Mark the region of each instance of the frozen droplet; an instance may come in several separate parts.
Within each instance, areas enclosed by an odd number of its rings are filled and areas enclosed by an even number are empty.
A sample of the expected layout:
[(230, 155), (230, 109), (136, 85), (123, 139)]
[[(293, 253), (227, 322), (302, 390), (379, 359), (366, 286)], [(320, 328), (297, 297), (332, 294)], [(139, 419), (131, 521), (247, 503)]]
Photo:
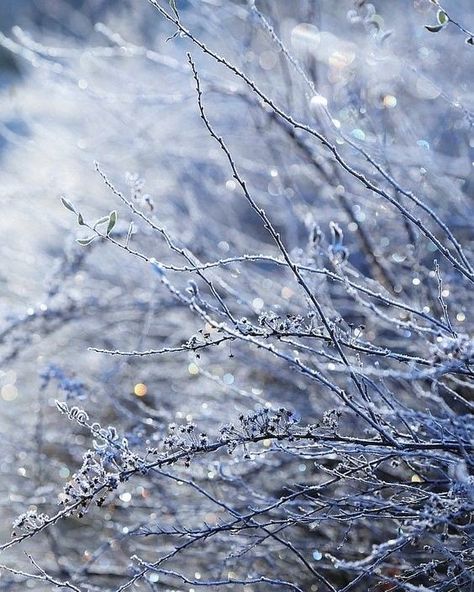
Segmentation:
[(358, 140), (363, 141), (365, 141), (366, 137), (366, 136), (362, 129), (356, 128), (352, 130), (351, 135)]
[(319, 112), (321, 108), (323, 109), (327, 107), (328, 103), (327, 99), (324, 96), (320, 95), (315, 95), (311, 98), (310, 103), (310, 107), (311, 111), (315, 112)]
[(396, 107), (397, 103), (397, 99), (395, 96), (388, 94), (383, 99), (383, 103), (384, 107), (388, 108), (392, 108)]
[(225, 373), (223, 377), (223, 382), (228, 385), (232, 385), (234, 382), (234, 376), (230, 373)]

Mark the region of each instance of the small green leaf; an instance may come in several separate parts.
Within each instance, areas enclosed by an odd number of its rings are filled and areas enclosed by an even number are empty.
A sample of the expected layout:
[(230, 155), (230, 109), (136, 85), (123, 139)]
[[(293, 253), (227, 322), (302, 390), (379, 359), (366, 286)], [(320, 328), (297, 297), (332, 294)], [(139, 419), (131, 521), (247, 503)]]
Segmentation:
[(61, 201), (64, 207), (70, 211), (74, 212), (72, 213), (77, 213), (75, 208), (72, 203), (67, 200), (66, 198), (62, 197), (61, 196)]
[(81, 225), (85, 225), (83, 217), (81, 213), (78, 213), (77, 216), (78, 224)]
[(109, 216), (105, 216), (103, 217), (98, 219), (94, 224), (93, 228), (95, 229), (96, 227), (109, 221)]
[(113, 229), (117, 221), (118, 216), (116, 211), (112, 211), (109, 215), (109, 222), (107, 228), (106, 233), (108, 236)]
[(93, 242), (93, 240), (97, 237), (95, 236), (91, 236), (83, 239), (76, 239), (76, 242), (81, 245), (84, 246), (86, 246)]
[(442, 10), (438, 10), (437, 13), (437, 19), (439, 24), (444, 26), (445, 25), (449, 22), (449, 17), (447, 13)]
[(444, 27), (444, 25), (425, 25), (425, 27), (429, 32), (436, 33), (443, 29)]

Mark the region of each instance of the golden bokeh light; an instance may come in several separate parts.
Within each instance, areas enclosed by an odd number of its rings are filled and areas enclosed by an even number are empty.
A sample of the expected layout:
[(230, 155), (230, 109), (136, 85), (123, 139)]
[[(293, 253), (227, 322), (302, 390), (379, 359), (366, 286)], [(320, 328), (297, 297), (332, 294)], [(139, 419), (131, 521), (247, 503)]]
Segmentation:
[(134, 394), (138, 397), (143, 397), (147, 394), (148, 390), (147, 386), (145, 384), (141, 383), (137, 383), (134, 387)]

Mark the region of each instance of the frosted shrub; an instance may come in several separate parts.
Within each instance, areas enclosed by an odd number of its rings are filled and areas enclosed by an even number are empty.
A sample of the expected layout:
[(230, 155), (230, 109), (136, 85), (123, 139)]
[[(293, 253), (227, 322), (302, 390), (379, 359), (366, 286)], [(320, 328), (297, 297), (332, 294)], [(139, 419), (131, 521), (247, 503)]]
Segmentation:
[[(5, 519), (14, 524), (4, 541), (0, 589), (63, 589), (88, 591), (232, 589), (314, 591), (467, 591), (473, 588), (474, 432), (472, 391), (473, 359), (470, 292), (474, 277), (472, 258), (473, 123), (471, 7), (467, 1), (444, 6), (437, 2), (263, 2), (150, 0), (107, 16), (77, 41), (72, 36), (16, 28), (0, 41), (24, 67), (24, 102), (17, 106), (29, 126), (32, 145), (20, 141), (6, 162), (9, 192), (19, 191), (12, 179), (21, 159), (25, 192), (31, 188), (45, 212), (44, 236), (38, 224), (31, 244), (51, 244), (52, 254), (39, 245), (44, 293), (6, 315), (2, 331), (3, 399), (15, 405), (22, 435), (11, 431), (2, 470), (8, 478)], [(18, 271), (11, 267), (12, 292), (26, 297)], [(38, 160), (56, 172), (47, 182), (33, 164)], [(16, 401), (15, 379), (28, 386)], [(58, 110), (51, 114), (48, 96)]]

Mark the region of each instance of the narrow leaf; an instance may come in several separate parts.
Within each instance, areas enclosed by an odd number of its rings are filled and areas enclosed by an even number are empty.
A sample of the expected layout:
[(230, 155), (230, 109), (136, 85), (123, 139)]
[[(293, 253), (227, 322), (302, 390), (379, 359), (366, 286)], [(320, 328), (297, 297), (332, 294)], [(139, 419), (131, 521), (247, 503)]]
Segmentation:
[(113, 229), (117, 221), (118, 216), (116, 211), (112, 211), (109, 215), (109, 222), (107, 228), (106, 233), (108, 236)]
[(178, 13), (176, 4), (176, 0), (169, 0), (169, 3), (170, 7), (175, 14), (176, 16)]
[(76, 239), (76, 242), (81, 245), (84, 246), (86, 246), (93, 242), (93, 240), (97, 237), (95, 236), (91, 236), (83, 239)]
[(430, 32), (434, 33), (438, 32), (444, 28), (444, 25), (425, 25), (425, 28)]
[(63, 197), (61, 197), (61, 201), (64, 207), (70, 211), (74, 212), (72, 213), (77, 213), (75, 208), (72, 203), (65, 198)]
[(56, 399), (55, 403), (58, 409), (61, 413), (68, 413), (69, 410), (67, 404), (64, 402), (57, 400)]
[(109, 221), (109, 216), (105, 216), (103, 217), (98, 219), (94, 224), (93, 228), (95, 229), (96, 227)]

